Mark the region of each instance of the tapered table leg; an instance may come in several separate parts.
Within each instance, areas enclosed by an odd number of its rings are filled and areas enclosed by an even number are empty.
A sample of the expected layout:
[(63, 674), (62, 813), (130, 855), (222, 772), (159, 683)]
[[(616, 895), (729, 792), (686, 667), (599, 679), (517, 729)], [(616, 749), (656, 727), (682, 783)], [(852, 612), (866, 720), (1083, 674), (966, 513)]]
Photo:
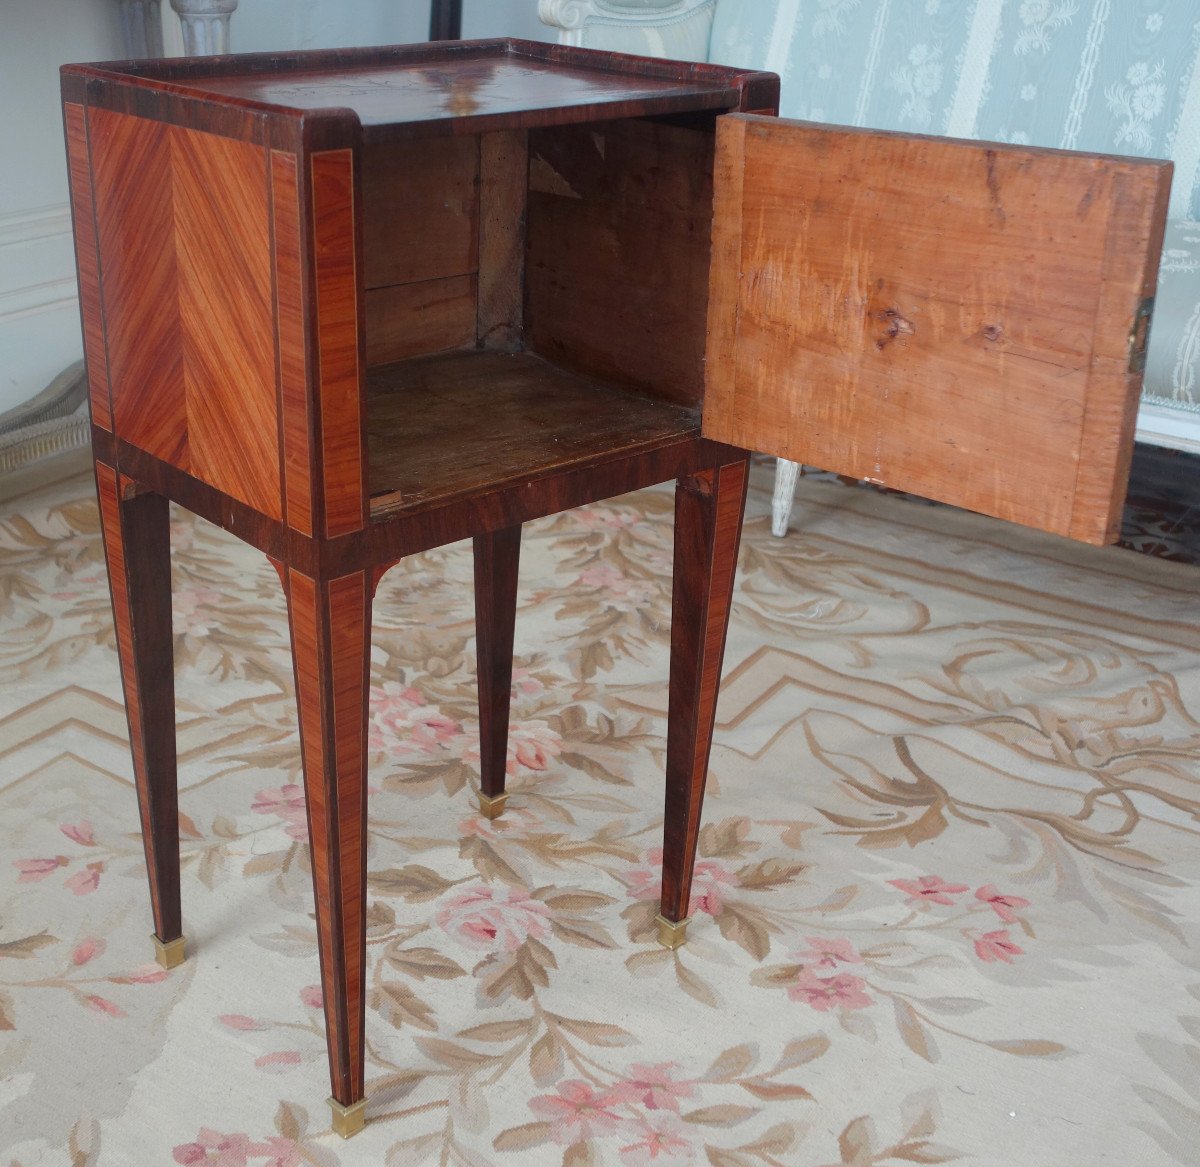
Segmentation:
[(521, 530), (520, 525), (474, 537), (474, 554), (477, 661), (481, 761), (480, 809), (487, 818), (496, 818), (502, 813), (507, 797), (505, 790), (513, 651)]
[(658, 921), (660, 942), (673, 949), (684, 943), (693, 871), (747, 487), (748, 461), (742, 460), (678, 480), (676, 492), (674, 560), (662, 898)]
[(315, 580), (291, 568), (286, 573), (295, 671), (330, 1070), (334, 1129), (348, 1137), (363, 1126), (364, 1075), (366, 858), (366, 779), (367, 676), (371, 617), (370, 585), (363, 571), (330, 580)]
[(95, 466), (101, 517), (148, 874), (155, 932), (153, 938), (157, 960), (169, 969), (184, 961), (184, 942), (181, 920), (178, 810), (168, 501), (160, 495), (143, 493), (123, 498), (125, 484), (114, 469), (98, 461)]

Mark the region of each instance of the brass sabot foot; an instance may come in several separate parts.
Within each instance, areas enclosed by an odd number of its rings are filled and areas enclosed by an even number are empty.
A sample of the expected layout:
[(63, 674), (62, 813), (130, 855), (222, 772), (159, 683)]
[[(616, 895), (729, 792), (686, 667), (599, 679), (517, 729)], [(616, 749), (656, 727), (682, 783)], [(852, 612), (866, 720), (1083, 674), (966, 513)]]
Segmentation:
[(332, 1130), (346, 1140), (363, 1129), (365, 1125), (365, 1098), (349, 1106), (344, 1106), (332, 1097), (328, 1100), (332, 1115)]
[(164, 942), (155, 934), (151, 934), (156, 960), (164, 969), (170, 970), (184, 963), (186, 956), (186, 938), (182, 935), (176, 939)]
[(478, 797), (481, 812), (487, 819), (494, 820), (502, 815), (509, 794), (505, 792), (495, 796), (490, 796), (480, 793)]
[(674, 950), (682, 946), (686, 939), (686, 933), (690, 918), (685, 918), (679, 922), (670, 921), (660, 913), (656, 917), (656, 923), (658, 927), (658, 940), (660, 944), (669, 949)]

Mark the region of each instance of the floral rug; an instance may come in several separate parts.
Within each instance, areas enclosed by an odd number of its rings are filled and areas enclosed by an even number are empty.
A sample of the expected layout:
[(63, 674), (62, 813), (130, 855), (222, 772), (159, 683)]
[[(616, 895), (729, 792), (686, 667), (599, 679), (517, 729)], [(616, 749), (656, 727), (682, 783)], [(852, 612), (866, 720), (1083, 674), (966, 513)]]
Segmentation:
[(367, 1130), (347, 1144), (331, 1133), (291, 672), (280, 584), (264, 557), (183, 514), (174, 528), (177, 682), (187, 964), (167, 975), (150, 963), (149, 912), (96, 511), (86, 479), (23, 499), (0, 517), (0, 1167), (209, 1164), (217, 1167), (382, 1164), (773, 1167), (799, 1165), (1200, 1163), (1200, 572), (1119, 549), (1089, 549), (964, 514), (804, 479), (789, 537), (768, 535), (769, 467), (757, 467), (750, 500), (687, 946), (673, 954), (655, 944), (670, 593), (671, 493), (660, 488), (530, 525), (523, 548), (509, 810), (494, 824), (477, 817), (471, 557), (465, 544), (410, 558), (382, 581), (373, 647)]

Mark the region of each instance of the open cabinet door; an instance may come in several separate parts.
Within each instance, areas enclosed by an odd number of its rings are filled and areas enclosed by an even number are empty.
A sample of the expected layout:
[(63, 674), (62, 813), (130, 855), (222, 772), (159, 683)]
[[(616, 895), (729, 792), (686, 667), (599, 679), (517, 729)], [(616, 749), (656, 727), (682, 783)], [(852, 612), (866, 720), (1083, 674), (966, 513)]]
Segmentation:
[(1162, 243), (1172, 166), (1166, 162), (833, 127), (751, 115), (728, 115), (718, 123), (712, 268), (703, 431), (706, 436), (1089, 542), (1115, 539), (1126, 486), (1148, 326)]

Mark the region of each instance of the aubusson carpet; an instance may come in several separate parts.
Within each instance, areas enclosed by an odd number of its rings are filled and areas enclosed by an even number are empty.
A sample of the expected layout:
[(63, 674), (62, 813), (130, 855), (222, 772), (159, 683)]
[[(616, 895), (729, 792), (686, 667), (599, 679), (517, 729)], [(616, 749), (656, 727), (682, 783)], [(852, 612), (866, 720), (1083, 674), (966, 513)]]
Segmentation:
[(0, 524), (0, 1165), (560, 1165), (755, 1167), (940, 1163), (1060, 1165), (1200, 1163), (1200, 568), (1080, 546), (959, 513), (807, 479), (787, 539), (768, 535), (766, 468), (758, 468), (750, 499), (687, 945), (674, 955), (654, 943), (670, 611), (671, 493), (656, 489), (530, 525), (523, 552), (508, 812), (494, 824), (477, 817), (471, 559), (465, 544), (411, 558), (385, 577), (374, 608), (367, 1130), (346, 1144), (331, 1133), (291, 668), (279, 580), (261, 555), (183, 514), (173, 530), (184, 913), (192, 956), (169, 975), (150, 963), (148, 902), (96, 509), (86, 478), (17, 501)]

